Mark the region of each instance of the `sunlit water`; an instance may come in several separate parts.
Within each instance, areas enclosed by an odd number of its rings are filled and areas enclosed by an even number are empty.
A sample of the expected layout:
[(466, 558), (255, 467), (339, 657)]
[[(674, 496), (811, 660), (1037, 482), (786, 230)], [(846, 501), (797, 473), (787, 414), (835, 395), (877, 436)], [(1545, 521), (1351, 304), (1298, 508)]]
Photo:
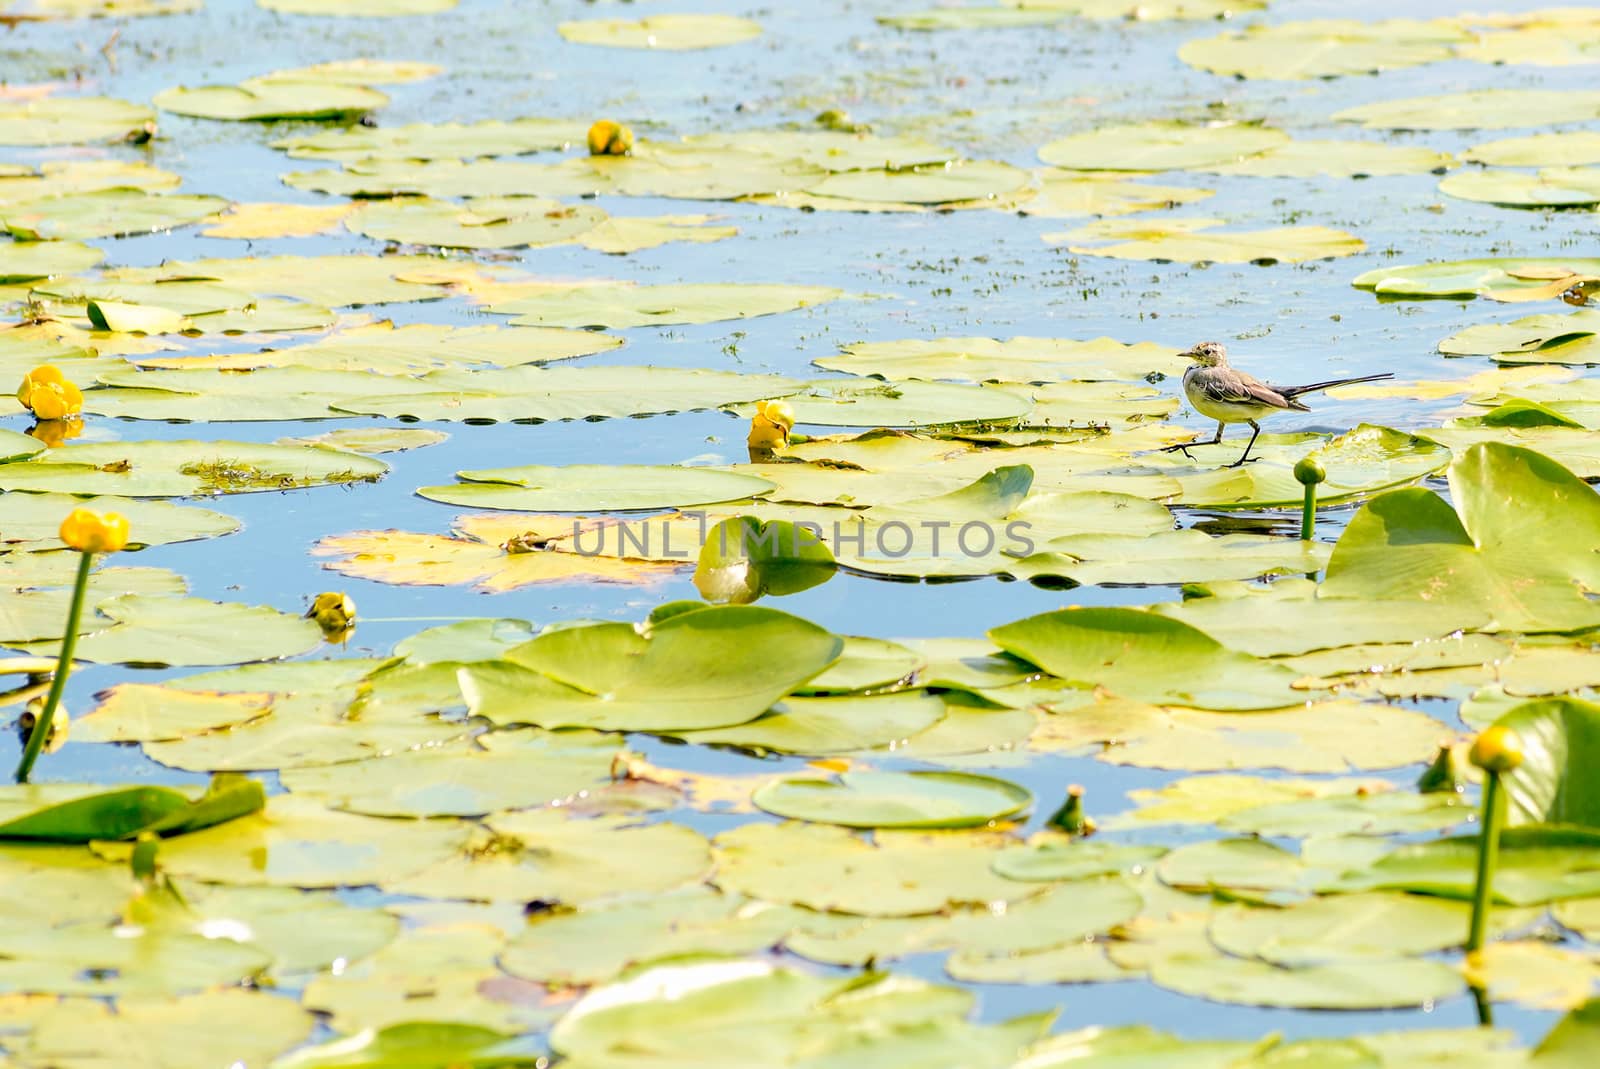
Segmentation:
[[(1594, 68), (1495, 67), (1459, 61), (1323, 82), (1242, 82), (1189, 69), (1173, 55), (1183, 41), (1217, 33), (1216, 23), (1065, 23), (1058, 27), (910, 35), (876, 26), (874, 15), (922, 3), (806, 3), (760, 9), (712, 0), (674, 8), (753, 15), (767, 32), (754, 44), (707, 52), (653, 55), (567, 45), (553, 29), (562, 18), (652, 14), (658, 5), (465, 1), (451, 14), (390, 20), (336, 20), (274, 15), (241, 0), (210, 0), (204, 13), (167, 18), (27, 24), (0, 35), (0, 78), (17, 82), (82, 77), (85, 90), (141, 102), (168, 85), (226, 83), (279, 68), (353, 57), (434, 61), (449, 71), (434, 81), (392, 87), (381, 125), (534, 116), (625, 119), (648, 137), (807, 122), (822, 107), (839, 107), (886, 132), (917, 132), (985, 158), (1032, 166), (1039, 143), (1116, 119), (1222, 116), (1266, 119), (1301, 138), (1371, 136), (1325, 118), (1342, 107), (1389, 98), (1478, 88), (1594, 86)], [(1320, 224), (1350, 229), (1368, 242), (1362, 256), (1299, 266), (1195, 267), (1076, 257), (1039, 240), (1064, 222), (985, 212), (901, 216), (811, 213), (733, 203), (708, 206), (740, 227), (739, 239), (610, 256), (572, 246), (495, 255), (543, 276), (829, 284), (864, 296), (795, 313), (736, 323), (626, 331), (626, 347), (582, 362), (679, 366), (814, 376), (808, 363), (851, 341), (951, 335), (1097, 337), (1180, 345), (1211, 338), (1228, 342), (1238, 363), (1266, 379), (1293, 382), (1387, 370), (1402, 377), (1459, 378), (1476, 369), (1437, 355), (1436, 341), (1466, 326), (1549, 309), (1450, 301), (1381, 304), (1348, 280), (1378, 264), (1516, 254), (1598, 255), (1595, 214), (1520, 212), (1448, 199), (1435, 192), (1436, 177), (1269, 179), (1174, 174), (1162, 180), (1218, 190), (1214, 198), (1178, 211), (1248, 225)], [(744, 425), (724, 413), (701, 412), (644, 419), (496, 426), (437, 425), (452, 436), (444, 445), (387, 457), (395, 469), (380, 485), (229, 497), (212, 503), (246, 523), (236, 537), (144, 551), (131, 560), (181, 571), (197, 595), (298, 610), (320, 589), (347, 589), (363, 616), (351, 653), (386, 652), (394, 641), (433, 623), (489, 614), (545, 622), (580, 617), (638, 619), (663, 600), (696, 596), (687, 574), (651, 588), (560, 584), (489, 597), (454, 588), (402, 588), (330, 576), (306, 552), (319, 536), (366, 528), (444, 532), (457, 509), (412, 496), (415, 486), (450, 482), (457, 469), (530, 464), (742, 461)], [(890, 637), (965, 635), (1058, 606), (1173, 600), (1175, 587), (1044, 590), (1020, 582), (896, 583), (846, 575), (776, 604), (840, 632)], [(1473, 1023), (1472, 1002), (1462, 997), (1432, 1013), (1320, 1014), (1214, 1006), (1135, 982), (1087, 987), (982, 987), (982, 1013), (988, 1020), (1059, 1005), (1064, 1025), (1150, 1022), (1195, 1036), (1302, 1035)], [(162, 115), (159, 141), (108, 151), (182, 173), (185, 190), (244, 200), (325, 201), (280, 185), (278, 175), (319, 165), (288, 159), (265, 143), (316, 124), (220, 123)], [(197, 257), (380, 251), (381, 243), (354, 235), (248, 242), (203, 238), (194, 229), (106, 243), (109, 267)], [(1093, 806), (1115, 811), (1125, 790), (1162, 784), (1175, 775), (1050, 756), (1003, 772), (1048, 800), (1068, 781), (1086, 783)], [(1270, 430), (1341, 430), (1364, 421), (1403, 428), (1428, 424), (1455, 402), (1317, 400), (1312, 413), (1282, 416)], [(142, 759), (136, 749), (72, 744), (40, 765), (39, 780), (197, 780)], [(355, 419), (309, 423), (174, 425), (96, 421), (97, 434), (271, 440), (371, 422)], [(1267, 19), (1429, 17), (1481, 6), (1414, 2), (1276, 3)], [(502, 322), (453, 300), (371, 309), (399, 323)], [(74, 675), (66, 704), (81, 713), (109, 683), (172, 674), (108, 667)], [(1395, 141), (1453, 150), (1520, 131), (1389, 135)], [(673, 747), (677, 764), (731, 770), (754, 759), (699, 748)], [(613, 215), (704, 210), (684, 201), (602, 198)], [(0, 150), (0, 163), (97, 156), (101, 149)], [(1551, 1016), (1502, 1007), (1499, 1020), (1531, 1039), (1546, 1030)], [(1332, 540), (1351, 509), (1325, 512), (1319, 535)], [(901, 966), (943, 980), (934, 956)], [(709, 831), (726, 819), (675, 815)], [(1504, 11), (1544, 6), (1526, 1), (1488, 5)], [(1454, 723), (1448, 704), (1420, 705)], [(112, 63), (98, 51), (116, 29)]]

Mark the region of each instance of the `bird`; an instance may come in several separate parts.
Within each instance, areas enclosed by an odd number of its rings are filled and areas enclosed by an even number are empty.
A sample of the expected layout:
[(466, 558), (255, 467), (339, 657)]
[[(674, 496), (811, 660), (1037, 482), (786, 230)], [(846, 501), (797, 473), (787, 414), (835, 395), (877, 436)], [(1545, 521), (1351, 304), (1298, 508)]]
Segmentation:
[(1182, 356), (1194, 361), (1181, 377), (1185, 393), (1196, 412), (1218, 421), (1216, 435), (1208, 442), (1189, 442), (1164, 447), (1162, 452), (1181, 451), (1189, 457), (1188, 449), (1196, 445), (1220, 443), (1227, 423), (1247, 422), (1254, 430), (1241, 458), (1226, 467), (1238, 467), (1245, 463), (1261, 430), (1258, 420), (1279, 411), (1310, 411), (1298, 398), (1302, 395), (1338, 386), (1393, 378), (1392, 372), (1324, 381), (1300, 386), (1273, 386), (1230, 366), (1225, 345), (1209, 340), (1196, 345)]

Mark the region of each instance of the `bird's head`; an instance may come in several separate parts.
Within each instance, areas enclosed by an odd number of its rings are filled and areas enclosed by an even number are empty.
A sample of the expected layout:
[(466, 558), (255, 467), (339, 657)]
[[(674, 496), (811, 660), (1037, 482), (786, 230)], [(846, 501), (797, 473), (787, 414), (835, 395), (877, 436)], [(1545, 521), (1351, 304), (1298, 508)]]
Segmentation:
[(1192, 360), (1196, 364), (1203, 367), (1210, 367), (1227, 366), (1228, 362), (1225, 346), (1221, 343), (1210, 341), (1197, 344), (1190, 350), (1182, 355)]

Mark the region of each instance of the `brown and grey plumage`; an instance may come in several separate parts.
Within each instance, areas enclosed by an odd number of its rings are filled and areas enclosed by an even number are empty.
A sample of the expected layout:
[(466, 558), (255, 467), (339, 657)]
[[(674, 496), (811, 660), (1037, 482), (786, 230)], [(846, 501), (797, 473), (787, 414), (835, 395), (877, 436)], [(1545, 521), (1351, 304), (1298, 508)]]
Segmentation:
[(1297, 386), (1276, 386), (1268, 384), (1230, 366), (1225, 347), (1218, 342), (1203, 342), (1183, 355), (1195, 361), (1183, 374), (1183, 387), (1190, 403), (1197, 412), (1218, 421), (1217, 433), (1210, 442), (1180, 444), (1166, 447), (1164, 451), (1183, 451), (1187, 457), (1189, 447), (1204, 444), (1219, 444), (1227, 423), (1245, 422), (1253, 428), (1253, 434), (1243, 454), (1229, 468), (1245, 463), (1260, 431), (1258, 420), (1279, 411), (1310, 411), (1298, 399), (1301, 395), (1343, 385), (1393, 378), (1392, 373), (1338, 379)]

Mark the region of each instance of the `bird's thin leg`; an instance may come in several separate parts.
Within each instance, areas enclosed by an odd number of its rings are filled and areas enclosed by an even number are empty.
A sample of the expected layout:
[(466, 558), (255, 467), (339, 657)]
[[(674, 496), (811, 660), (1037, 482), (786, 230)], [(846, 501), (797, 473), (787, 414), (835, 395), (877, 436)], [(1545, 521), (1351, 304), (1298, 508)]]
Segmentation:
[(1163, 447), (1160, 451), (1164, 452), (1181, 451), (1188, 459), (1194, 459), (1188, 451), (1190, 447), (1203, 444), (1212, 445), (1220, 444), (1225, 428), (1225, 422), (1219, 421), (1216, 433), (1210, 442), (1188, 442)]
[(1251, 449), (1261, 429), (1258, 423), (1254, 420), (1248, 420), (1249, 423), (1253, 430), (1252, 436), (1248, 443), (1244, 452), (1239, 459), (1226, 467), (1238, 467), (1247, 461)]

